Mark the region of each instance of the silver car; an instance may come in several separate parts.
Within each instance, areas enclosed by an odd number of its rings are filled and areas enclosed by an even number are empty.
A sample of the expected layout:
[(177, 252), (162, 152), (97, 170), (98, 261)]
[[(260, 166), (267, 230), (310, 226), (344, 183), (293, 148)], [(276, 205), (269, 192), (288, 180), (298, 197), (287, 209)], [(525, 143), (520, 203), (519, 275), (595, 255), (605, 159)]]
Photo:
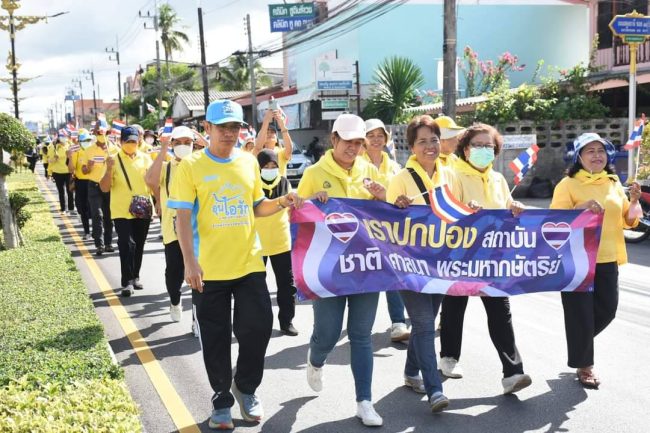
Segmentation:
[(288, 179), (293, 187), (297, 186), (306, 168), (312, 165), (312, 159), (305, 155), (303, 151), (299, 147), (294, 147), (292, 153), (292, 159), (288, 162), (286, 175)]

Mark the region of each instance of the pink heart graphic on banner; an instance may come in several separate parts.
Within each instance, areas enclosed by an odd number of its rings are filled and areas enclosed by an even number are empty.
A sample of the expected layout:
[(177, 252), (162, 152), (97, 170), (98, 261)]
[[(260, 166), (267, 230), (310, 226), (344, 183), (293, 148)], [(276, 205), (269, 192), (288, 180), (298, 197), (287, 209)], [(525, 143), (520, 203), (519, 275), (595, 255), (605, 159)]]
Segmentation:
[(542, 227), (541, 231), (544, 239), (552, 248), (559, 250), (568, 240), (572, 232), (570, 225), (564, 222), (556, 223), (550, 222), (546, 222)]
[(359, 226), (359, 222), (355, 215), (348, 213), (330, 213), (325, 218), (326, 225), (331, 234), (340, 241), (346, 243), (356, 234)]

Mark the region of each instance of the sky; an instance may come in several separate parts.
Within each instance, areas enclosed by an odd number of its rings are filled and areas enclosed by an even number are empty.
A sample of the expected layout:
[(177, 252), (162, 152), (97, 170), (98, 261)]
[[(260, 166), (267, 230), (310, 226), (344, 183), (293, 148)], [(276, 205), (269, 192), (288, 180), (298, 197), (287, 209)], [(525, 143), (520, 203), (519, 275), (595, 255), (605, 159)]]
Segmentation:
[[(138, 18), (138, 11), (154, 13), (156, 2), (159, 6), (163, 0), (20, 0), (21, 6), (14, 15), (51, 15), (68, 10), (68, 14), (30, 25), (19, 31), (16, 37), (16, 61), (22, 65), (18, 71), (19, 77), (39, 77), (22, 85), (19, 92), (20, 104), (21, 118), (26, 121), (46, 121), (48, 109), (64, 102), (64, 96), (73, 86), (78, 94), (79, 86), (72, 81), (81, 77), (84, 99), (92, 99), (92, 85), (89, 75), (83, 74), (83, 70), (93, 70), (100, 97), (105, 101), (118, 100), (117, 65), (104, 50), (116, 47), (116, 36), (119, 44), (122, 81), (129, 75), (133, 75), (138, 66), (155, 58), (155, 31), (143, 29), (145, 21), (151, 27), (152, 20)], [(251, 30), (254, 48), (280, 42), (280, 33), (270, 33), (268, 18), (268, 3), (277, 3), (261, 0), (167, 0), (182, 20), (183, 30), (189, 37), (190, 45), (185, 47), (184, 52), (174, 54), (174, 60), (200, 63), (200, 54), (197, 6), (202, 6), (206, 47), (206, 62), (210, 64), (224, 59), (237, 50), (247, 50), (248, 44), (244, 21), (247, 12), (251, 17)], [(13, 114), (13, 103), (5, 98), (11, 97), (11, 84), (0, 82), (0, 111)], [(262, 59), (262, 64), (267, 67), (282, 67), (282, 54)], [(10, 43), (8, 31), (0, 34), (0, 53), (10, 53)], [(0, 76), (10, 77), (9, 72), (3, 67)], [(6, 11), (0, 10), (1, 15), (7, 15)], [(161, 46), (161, 59), (165, 58)]]

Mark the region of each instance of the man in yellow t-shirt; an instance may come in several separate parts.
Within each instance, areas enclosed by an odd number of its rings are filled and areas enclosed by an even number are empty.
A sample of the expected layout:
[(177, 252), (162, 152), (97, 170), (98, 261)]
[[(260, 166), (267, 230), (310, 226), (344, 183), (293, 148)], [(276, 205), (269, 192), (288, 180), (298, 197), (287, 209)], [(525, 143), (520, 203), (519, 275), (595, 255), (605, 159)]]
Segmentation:
[[(212, 399), (213, 411), (209, 421), (210, 428), (233, 429), (231, 407), (237, 398), (244, 420), (259, 421), (263, 416), (263, 408), (255, 392), (262, 380), (265, 352), (270, 338), (273, 319), (270, 298), (266, 284), (262, 252), (255, 228), (255, 218), (270, 215), (292, 205), (300, 206), (302, 201), (294, 192), (272, 199), (266, 199), (263, 192), (258, 163), (252, 155), (235, 149), (240, 129), (244, 124), (242, 106), (226, 99), (210, 103), (206, 113), (205, 129), (211, 139), (209, 147), (188, 156), (180, 162), (170, 186), (170, 195), (167, 206), (177, 211), (176, 230), (184, 261), (185, 279), (196, 292), (196, 313), (206, 369), (214, 394)], [(240, 337), (236, 377), (232, 383), (231, 353), (231, 328)], [(236, 314), (231, 324), (231, 300), (234, 296)]]
[(92, 143), (92, 136), (88, 130), (81, 128), (78, 132), (78, 140), (79, 144), (69, 148), (67, 156), (69, 172), (74, 176), (75, 190), (75, 204), (81, 220), (84, 232), (82, 239), (85, 241), (91, 239), (90, 230), (90, 210), (88, 202), (88, 183), (89, 175), (82, 171), (83, 163), (82, 156), (86, 150)]
[(110, 192), (102, 192), (99, 183), (106, 172), (107, 162), (109, 158), (117, 154), (118, 150), (116, 146), (109, 142), (106, 135), (107, 129), (98, 122), (94, 131), (96, 141), (83, 152), (79, 157), (82, 173), (88, 177), (88, 201), (92, 224), (92, 236), (96, 249), (95, 254), (100, 256), (105, 252), (115, 252), (112, 245), (113, 227), (110, 209)]

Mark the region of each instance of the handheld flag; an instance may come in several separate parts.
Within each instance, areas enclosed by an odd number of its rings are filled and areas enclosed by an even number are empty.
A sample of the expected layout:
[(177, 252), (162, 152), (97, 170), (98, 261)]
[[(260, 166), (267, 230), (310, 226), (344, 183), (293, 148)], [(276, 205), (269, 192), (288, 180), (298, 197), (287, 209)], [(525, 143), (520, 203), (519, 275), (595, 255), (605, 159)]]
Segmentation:
[(150, 112), (154, 112), (155, 111), (155, 107), (152, 105), (148, 103), (146, 103), (147, 110)]
[(58, 130), (58, 137), (63, 137), (67, 138), (69, 134), (68, 133), (65, 128), (62, 128)]
[(447, 223), (452, 224), (465, 217), (474, 213), (474, 211), (455, 197), (451, 192), (448, 185), (444, 184), (429, 191), (431, 207), (434, 214)]
[(535, 143), (523, 152), (518, 155), (518, 157), (509, 164), (510, 169), (515, 173), (514, 181), (515, 185), (519, 184), (529, 169), (534, 165), (536, 161), (539, 148)]
[(72, 152), (76, 152), (80, 150), (81, 148), (79, 144), (74, 144), (68, 148)]
[(168, 118), (165, 122), (162, 134), (163, 137), (166, 137), (171, 135), (173, 128), (173, 120), (172, 118)]
[(642, 114), (641, 118), (637, 121), (635, 126), (630, 135), (629, 139), (623, 147), (623, 149), (628, 150), (640, 147), (642, 141), (642, 137), (645, 121), (645, 114)]
[(238, 139), (238, 147), (240, 147), (244, 145), (248, 139), (252, 138), (254, 139), (256, 135), (256, 133), (254, 129), (245, 128), (241, 128), (240, 131)]
[(119, 135), (121, 133), (122, 127), (123, 129), (126, 125), (124, 121), (120, 119), (114, 119), (112, 122), (112, 131), (115, 135)]

